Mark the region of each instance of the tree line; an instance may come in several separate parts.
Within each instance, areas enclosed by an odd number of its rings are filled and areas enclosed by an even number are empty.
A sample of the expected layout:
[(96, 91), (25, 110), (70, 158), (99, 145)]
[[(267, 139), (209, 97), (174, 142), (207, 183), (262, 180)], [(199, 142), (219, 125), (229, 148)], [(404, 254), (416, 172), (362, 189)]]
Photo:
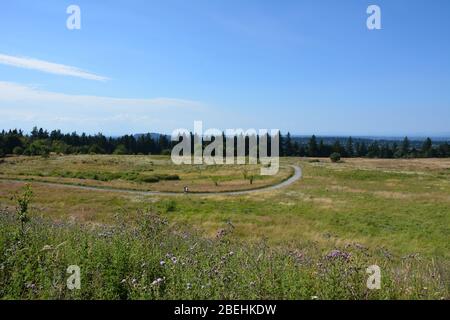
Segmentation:
[(289, 156), (330, 157), (331, 154), (336, 153), (343, 157), (357, 157), (380, 158), (417, 158), (446, 157), (450, 157), (450, 147), (447, 141), (435, 143), (429, 137), (422, 141), (414, 141), (414, 143), (407, 137), (400, 141), (393, 140), (389, 141), (385, 140), (367, 139), (356, 139), (349, 137), (344, 139), (340, 138), (328, 139), (333, 141), (326, 143), (323, 139), (319, 139), (314, 135), (305, 142), (294, 139), (289, 133), (285, 136), (281, 136), (280, 143), (280, 154), (283, 156)]
[[(7, 131), (3, 130), (0, 134), (0, 156), (4, 156), (9, 154), (34, 156), (39, 155), (45, 156), (51, 153), (64, 154), (142, 154), (146, 155), (151, 154), (155, 155), (168, 154), (177, 141), (171, 141), (170, 137), (166, 135), (145, 134), (135, 135), (125, 135), (118, 137), (107, 137), (100, 133), (95, 135), (79, 134), (75, 132), (71, 133), (63, 133), (59, 130), (48, 131), (41, 128), (35, 128), (28, 134), (16, 129)], [(343, 157), (395, 158), (440, 157), (450, 157), (450, 148), (448, 142), (435, 143), (429, 138), (420, 142), (414, 141), (414, 144), (407, 136), (401, 141), (352, 138), (334, 138), (320, 139), (314, 135), (309, 138), (293, 138), (289, 132), (285, 135), (280, 134), (280, 156), (317, 157), (330, 157), (331, 154), (336, 153)]]

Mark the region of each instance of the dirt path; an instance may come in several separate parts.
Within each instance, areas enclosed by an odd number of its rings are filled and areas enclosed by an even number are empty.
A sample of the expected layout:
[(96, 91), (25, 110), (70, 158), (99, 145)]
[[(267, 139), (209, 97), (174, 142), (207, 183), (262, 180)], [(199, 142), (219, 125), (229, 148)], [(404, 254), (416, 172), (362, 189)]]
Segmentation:
[[(4, 181), (22, 183), (30, 182), (28, 183), (41, 184), (50, 186), (61, 187), (83, 190), (116, 192), (143, 195), (152, 195), (175, 196), (185, 195), (184, 193), (174, 192), (146, 191), (135, 190), (96, 186), (85, 186), (61, 183), (36, 181), (32, 181), (13, 179), (4, 179), (0, 178), (0, 182)], [(194, 192), (188, 193), (188, 195), (201, 196), (228, 195), (244, 195), (266, 191), (275, 190), (286, 187), (298, 180), (302, 177), (302, 171), (300, 167), (294, 165), (290, 165), (294, 170), (294, 174), (284, 181), (278, 184), (260, 188), (248, 190), (219, 192)]]

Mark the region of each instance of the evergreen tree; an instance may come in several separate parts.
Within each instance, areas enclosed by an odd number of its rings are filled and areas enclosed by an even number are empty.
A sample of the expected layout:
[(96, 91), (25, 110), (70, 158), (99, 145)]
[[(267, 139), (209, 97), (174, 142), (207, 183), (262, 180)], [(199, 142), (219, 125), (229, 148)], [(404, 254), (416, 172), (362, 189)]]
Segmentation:
[(422, 155), (425, 157), (432, 157), (432, 142), (430, 138), (428, 137), (424, 142), (422, 146)]
[(294, 154), (294, 148), (291, 137), (290, 132), (288, 132), (286, 137), (285, 144), (285, 156), (293, 156)]
[(410, 151), (410, 147), (411, 145), (409, 140), (408, 137), (405, 137), (401, 145), (401, 151), (402, 157), (407, 157)]
[(309, 141), (308, 146), (308, 156), (313, 157), (319, 156), (318, 155), (318, 149), (316, 137), (314, 134)]
[(370, 158), (375, 158), (380, 157), (380, 150), (379, 145), (377, 141), (373, 141), (369, 146), (367, 152), (367, 156)]
[(352, 137), (349, 137), (347, 140), (345, 149), (347, 157), (353, 157), (355, 153), (354, 147), (353, 145), (353, 141)]
[(442, 157), (450, 157), (450, 147), (448, 143), (446, 142), (445, 142), (439, 146), (439, 156)]

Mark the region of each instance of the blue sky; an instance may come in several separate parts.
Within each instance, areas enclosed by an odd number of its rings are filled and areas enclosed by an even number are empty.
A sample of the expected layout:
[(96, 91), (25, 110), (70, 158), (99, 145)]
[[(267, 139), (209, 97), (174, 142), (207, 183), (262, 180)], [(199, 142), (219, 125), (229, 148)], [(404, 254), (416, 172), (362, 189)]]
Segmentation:
[[(450, 135), (450, 4), (449, 0), (343, 1), (196, 0), (186, 1), (154, 1), (17, 0), (2, 2), (0, 10), (0, 128), (22, 128), (28, 131), (34, 126), (110, 134), (145, 132), (170, 132), (177, 128), (193, 129), (193, 120), (203, 120), (205, 128), (275, 128), (297, 134), (388, 135)], [(367, 7), (371, 4), (379, 5), (382, 13), (382, 30), (367, 30)], [(66, 9), (71, 3), (81, 7), (81, 30), (68, 30)]]

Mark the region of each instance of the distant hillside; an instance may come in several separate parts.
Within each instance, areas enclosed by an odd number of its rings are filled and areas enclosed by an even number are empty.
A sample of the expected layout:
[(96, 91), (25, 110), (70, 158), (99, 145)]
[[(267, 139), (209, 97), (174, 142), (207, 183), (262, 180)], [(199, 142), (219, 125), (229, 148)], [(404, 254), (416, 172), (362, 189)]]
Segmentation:
[[(135, 139), (137, 139), (142, 136), (144, 136), (148, 134), (150, 134), (151, 138), (154, 140), (158, 140), (161, 135), (165, 135), (164, 134), (156, 133), (138, 133), (133, 135)], [(165, 136), (167, 136), (166, 134)]]

